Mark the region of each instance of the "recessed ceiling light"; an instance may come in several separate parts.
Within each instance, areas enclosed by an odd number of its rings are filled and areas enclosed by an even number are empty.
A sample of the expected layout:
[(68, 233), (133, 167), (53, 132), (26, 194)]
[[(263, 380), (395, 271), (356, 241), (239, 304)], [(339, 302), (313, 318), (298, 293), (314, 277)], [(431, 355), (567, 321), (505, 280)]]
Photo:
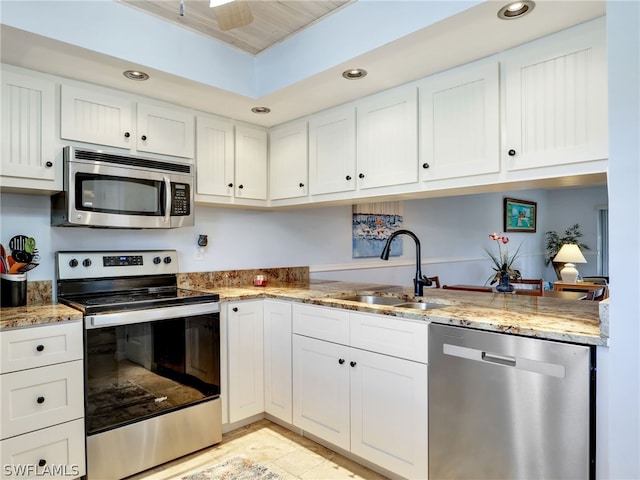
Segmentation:
[(150, 78), (148, 74), (144, 72), (140, 71), (130, 70), (128, 70), (123, 72), (123, 74), (126, 78), (137, 81), (142, 81), (146, 80)]
[(260, 114), (267, 114), (271, 112), (271, 109), (267, 107), (258, 107), (260, 106), (251, 108), (251, 110), (253, 113)]
[(363, 69), (357, 68), (353, 68), (355, 69), (351, 69), (345, 70), (342, 74), (342, 75), (345, 79), (354, 80), (363, 78), (367, 75), (367, 71)]
[(497, 15), (501, 19), (507, 20), (521, 17), (527, 14), (533, 10), (535, 6), (534, 2), (530, 0), (520, 1), (512, 2), (508, 4), (501, 8)]

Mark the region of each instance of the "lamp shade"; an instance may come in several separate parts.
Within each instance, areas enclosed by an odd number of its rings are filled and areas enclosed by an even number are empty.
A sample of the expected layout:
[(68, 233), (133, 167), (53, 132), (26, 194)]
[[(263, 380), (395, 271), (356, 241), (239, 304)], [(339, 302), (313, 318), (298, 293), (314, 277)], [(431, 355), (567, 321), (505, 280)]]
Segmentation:
[(575, 267), (575, 263), (587, 263), (578, 246), (574, 244), (564, 244), (552, 261), (565, 264), (560, 273), (563, 282), (568, 283), (575, 283), (579, 274), (578, 270)]
[(563, 263), (588, 263), (579, 248), (578, 245), (572, 244), (564, 244), (559, 251), (553, 260), (554, 262)]

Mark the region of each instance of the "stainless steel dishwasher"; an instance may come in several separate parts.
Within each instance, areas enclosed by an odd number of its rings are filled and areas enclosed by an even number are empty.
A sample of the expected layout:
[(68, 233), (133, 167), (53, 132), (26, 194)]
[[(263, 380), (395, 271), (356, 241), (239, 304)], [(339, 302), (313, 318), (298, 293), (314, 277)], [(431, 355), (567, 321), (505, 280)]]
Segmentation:
[(591, 347), (443, 325), (431, 324), (429, 334), (429, 480), (461, 479), (486, 480), (559, 480), (595, 478), (595, 409), (595, 348)]

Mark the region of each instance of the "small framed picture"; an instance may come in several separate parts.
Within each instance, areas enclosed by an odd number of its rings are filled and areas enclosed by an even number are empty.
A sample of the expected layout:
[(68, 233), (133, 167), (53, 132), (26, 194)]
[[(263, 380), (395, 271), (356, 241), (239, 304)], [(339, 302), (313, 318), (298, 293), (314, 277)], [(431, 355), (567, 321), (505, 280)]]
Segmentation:
[(537, 216), (537, 204), (534, 202), (509, 198), (504, 198), (504, 232), (536, 232)]

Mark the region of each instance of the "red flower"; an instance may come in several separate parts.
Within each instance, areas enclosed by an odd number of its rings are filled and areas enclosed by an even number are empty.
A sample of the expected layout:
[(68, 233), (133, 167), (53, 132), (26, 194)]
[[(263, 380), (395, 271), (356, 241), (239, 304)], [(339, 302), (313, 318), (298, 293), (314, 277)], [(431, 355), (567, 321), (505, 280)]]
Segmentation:
[(505, 236), (504, 235), (501, 239), (501, 240), (503, 244), (507, 244), (509, 242), (509, 238)]

